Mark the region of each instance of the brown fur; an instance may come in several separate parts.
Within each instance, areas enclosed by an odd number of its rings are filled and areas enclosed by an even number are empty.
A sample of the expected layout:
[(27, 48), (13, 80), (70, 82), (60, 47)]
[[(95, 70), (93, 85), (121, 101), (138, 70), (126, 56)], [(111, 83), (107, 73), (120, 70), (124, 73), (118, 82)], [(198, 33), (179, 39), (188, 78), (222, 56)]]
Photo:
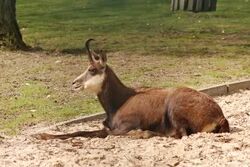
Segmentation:
[[(108, 135), (131, 135), (140, 138), (150, 137), (158, 135), (159, 136), (171, 136), (177, 138), (199, 132), (211, 132), (216, 133), (229, 132), (229, 126), (228, 122), (224, 116), (220, 107), (212, 98), (205, 94), (189, 88), (171, 88), (167, 89), (147, 88), (132, 89), (122, 84), (111, 68), (107, 66), (106, 71), (106, 77), (103, 86), (102, 91), (98, 94), (98, 98), (106, 113), (107, 117), (103, 123), (105, 128), (99, 131), (87, 132), (84, 131), (61, 135), (40, 134), (35, 137), (42, 139), (55, 139), (53, 138), (65, 139), (78, 136), (89, 137), (105, 137)], [(143, 130), (138, 132), (137, 129)]]
[[(173, 136), (177, 138), (194, 133), (201, 132), (229, 132), (229, 125), (223, 114), (221, 109), (217, 103), (212, 98), (205, 94), (189, 88), (178, 88), (162, 89), (146, 88), (134, 89), (134, 91), (121, 84), (118, 78), (113, 76), (116, 79), (112, 79), (113, 85), (120, 85), (119, 93), (114, 93), (116, 92), (114, 87), (104, 87), (101, 93), (102, 98), (99, 98), (101, 103), (110, 105), (110, 109), (113, 107), (114, 111), (105, 109), (107, 114), (113, 113), (107, 118), (106, 122), (111, 131), (117, 131), (122, 134), (134, 129), (148, 130), (160, 133), (169, 136)], [(120, 100), (117, 102), (108, 103), (107, 101), (102, 101), (102, 99), (113, 99)], [(111, 69), (107, 68), (109, 77), (115, 75)], [(130, 96), (129, 98), (125, 92), (131, 92)], [(207, 128), (210, 124), (214, 127)], [(116, 106), (119, 101), (121, 105)], [(110, 83), (106, 81), (104, 85)], [(112, 91), (112, 95), (108, 94)], [(219, 127), (219, 131), (215, 129)], [(120, 92), (124, 92), (124, 95)]]

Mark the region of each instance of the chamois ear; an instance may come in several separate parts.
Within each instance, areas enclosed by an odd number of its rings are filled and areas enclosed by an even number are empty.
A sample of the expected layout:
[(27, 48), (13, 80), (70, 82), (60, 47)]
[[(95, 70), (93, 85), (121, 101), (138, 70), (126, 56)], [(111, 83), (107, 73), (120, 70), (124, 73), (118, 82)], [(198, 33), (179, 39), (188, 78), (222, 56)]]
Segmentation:
[(102, 54), (100, 54), (102, 58), (103, 62), (107, 63), (105, 62), (107, 62), (107, 58), (106, 51), (102, 50), (100, 50), (100, 53)]
[(106, 53), (101, 50), (95, 50), (97, 51), (92, 51), (92, 58), (93, 62), (92, 64), (98, 68), (102, 68), (106, 66), (107, 56), (106, 58)]

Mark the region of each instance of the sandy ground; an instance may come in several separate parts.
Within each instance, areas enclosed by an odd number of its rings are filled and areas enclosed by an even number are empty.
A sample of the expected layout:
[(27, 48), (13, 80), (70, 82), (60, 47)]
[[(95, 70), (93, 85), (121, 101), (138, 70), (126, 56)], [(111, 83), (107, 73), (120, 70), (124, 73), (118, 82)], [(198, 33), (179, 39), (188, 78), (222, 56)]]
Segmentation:
[[(223, 110), (225, 115), (229, 120), (232, 132), (229, 134), (209, 134), (205, 133), (195, 134), (188, 137), (184, 137), (179, 140), (171, 138), (161, 137), (156, 137), (149, 139), (134, 139), (127, 137), (118, 137), (110, 136), (104, 139), (92, 138), (77, 138), (65, 140), (59, 140), (39, 141), (29, 136), (42, 130), (41, 127), (30, 127), (23, 131), (22, 134), (15, 137), (8, 137), (0, 138), (0, 166), (12, 167), (13, 166), (29, 166), (33, 167), (38, 166), (50, 167), (73, 166), (151, 166), (205, 166), (209, 167), (214, 166), (242, 166), (250, 166), (250, 91), (241, 91), (240, 93), (216, 98)], [(65, 126), (55, 127), (46, 131), (54, 133), (71, 132), (79, 130), (86, 130), (99, 129), (101, 126), (99, 121), (72, 125), (67, 127)]]

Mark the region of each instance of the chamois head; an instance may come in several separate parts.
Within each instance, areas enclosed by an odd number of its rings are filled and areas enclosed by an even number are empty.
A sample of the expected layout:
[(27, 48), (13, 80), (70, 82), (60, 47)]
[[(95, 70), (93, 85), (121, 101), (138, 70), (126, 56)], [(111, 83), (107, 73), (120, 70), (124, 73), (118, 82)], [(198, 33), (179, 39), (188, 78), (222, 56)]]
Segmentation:
[(86, 49), (88, 53), (89, 65), (85, 71), (73, 81), (73, 90), (79, 90), (84, 89), (96, 94), (98, 94), (101, 90), (105, 77), (106, 66), (107, 58), (105, 53), (101, 50), (95, 51), (90, 49), (89, 47), (90, 41), (93, 41), (93, 39), (88, 39), (85, 44)]

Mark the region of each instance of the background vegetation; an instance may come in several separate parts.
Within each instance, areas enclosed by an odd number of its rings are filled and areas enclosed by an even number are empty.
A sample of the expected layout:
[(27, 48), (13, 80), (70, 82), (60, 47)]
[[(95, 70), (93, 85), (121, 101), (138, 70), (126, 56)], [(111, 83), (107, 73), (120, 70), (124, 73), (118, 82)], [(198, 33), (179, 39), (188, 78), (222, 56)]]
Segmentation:
[(240, 53), (249, 53), (249, 49), (242, 48), (249, 48), (250, 32), (250, 21), (249, 17), (250, 9), (250, 2), (247, 0), (222, 0), (218, 1), (217, 12), (196, 13), (188, 12), (172, 12), (169, 10), (170, 6), (170, 0), (80, 0), (58, 0), (54, 1), (44, 0), (31, 1), (19, 0), (17, 4), (18, 17), (24, 38), (27, 43), (47, 49), (57, 49), (62, 50), (83, 48), (83, 41), (89, 37), (96, 38), (104, 47), (110, 51), (121, 51), (137, 53), (150, 54), (156, 52), (158, 54), (184, 56), (187, 55), (204, 55), (223, 54), (232, 55)]

